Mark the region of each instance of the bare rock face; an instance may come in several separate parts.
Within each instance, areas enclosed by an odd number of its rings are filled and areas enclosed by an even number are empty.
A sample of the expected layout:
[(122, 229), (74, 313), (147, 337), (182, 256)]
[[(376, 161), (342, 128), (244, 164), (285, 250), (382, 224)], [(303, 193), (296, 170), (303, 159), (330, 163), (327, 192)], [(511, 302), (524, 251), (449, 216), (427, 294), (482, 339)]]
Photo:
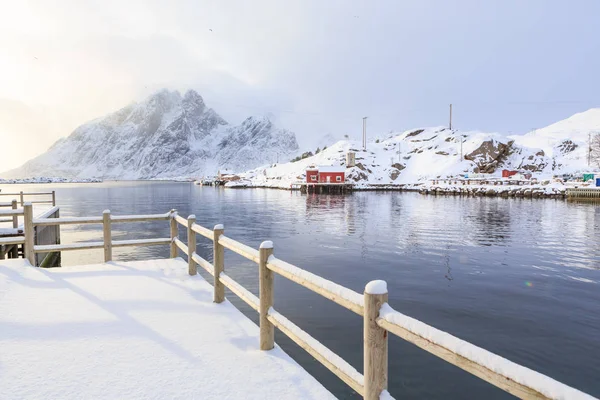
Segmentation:
[(507, 144), (491, 139), (482, 143), (479, 147), (469, 154), (465, 155), (464, 158), (474, 162), (477, 166), (474, 171), (477, 173), (493, 173), (499, 165), (500, 165), (511, 155), (513, 148), (512, 150), (513, 141), (509, 141)]
[(559, 144), (556, 148), (560, 151), (561, 154), (567, 154), (575, 150), (578, 146), (579, 145), (575, 144), (572, 140), (565, 140)]
[(348, 172), (347, 178), (354, 181), (354, 182), (358, 182), (368, 180), (368, 176), (366, 173), (359, 170), (352, 170), (349, 174)]
[(416, 130), (408, 134), (407, 134), (406, 138), (419, 135), (420, 133), (424, 132), (424, 129), (418, 129), (420, 130)]
[(523, 170), (533, 172), (541, 172), (549, 164), (550, 158), (546, 156), (544, 151), (540, 150), (534, 153), (529, 150), (517, 146), (512, 149), (512, 163), (510, 166), (511, 169)]

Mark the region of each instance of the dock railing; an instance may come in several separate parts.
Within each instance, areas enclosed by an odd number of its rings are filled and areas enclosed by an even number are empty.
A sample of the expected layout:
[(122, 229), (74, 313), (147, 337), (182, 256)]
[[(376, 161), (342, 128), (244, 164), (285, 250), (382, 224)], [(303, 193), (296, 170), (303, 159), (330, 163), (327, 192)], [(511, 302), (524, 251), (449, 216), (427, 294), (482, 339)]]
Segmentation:
[[(396, 311), (388, 303), (387, 284), (383, 281), (373, 281), (367, 284), (362, 294), (325, 279), (275, 257), (273, 242), (263, 241), (257, 250), (224, 235), (224, 226), (219, 224), (211, 230), (196, 223), (196, 217), (192, 214), (186, 219), (171, 211), (171, 257), (176, 257), (179, 249), (188, 257), (188, 273), (195, 276), (199, 265), (213, 277), (214, 303), (224, 302), (224, 286), (259, 313), (260, 340), (258, 345), (262, 351), (274, 348), (274, 328), (277, 328), (358, 393), (368, 400), (394, 398), (387, 392), (388, 380), (388, 333), (391, 333), (521, 399), (593, 399), (593, 397), (525, 367), (519, 365)], [(314, 292), (363, 317), (363, 349), (364, 353), (363, 374), (274, 309), (274, 272)], [(258, 265), (259, 287), (259, 297), (253, 294), (225, 273), (224, 256), (225, 247)], [(202, 258), (196, 252), (196, 233), (213, 242), (213, 264)], [(178, 224), (187, 229), (188, 245), (181, 241), (178, 236)]]
[[(105, 210), (102, 216), (94, 217), (71, 217), (43, 218), (33, 219), (32, 203), (25, 203), (23, 208), (24, 220), (24, 250), (25, 256), (33, 266), (35, 263), (35, 254), (77, 250), (104, 249), (104, 262), (112, 261), (112, 249), (118, 247), (160, 245), (169, 245), (172, 241), (171, 237), (132, 240), (112, 240), (112, 225), (116, 223), (146, 222), (163, 220), (168, 221), (171, 217), (171, 212), (162, 214), (140, 215), (111, 215), (110, 210)], [(103, 240), (99, 241), (64, 244), (34, 245), (34, 227), (38, 227), (60, 225), (72, 225), (74, 224), (101, 224), (103, 227)]]
[[(259, 349), (268, 351), (274, 347), (274, 329), (277, 328), (363, 397), (369, 400), (394, 398), (387, 392), (388, 380), (388, 333), (391, 333), (521, 399), (593, 399), (593, 397), (537, 372), (512, 362), (394, 310), (388, 303), (387, 284), (383, 281), (370, 281), (361, 294), (288, 263), (275, 257), (273, 242), (263, 241), (259, 248), (255, 249), (226, 236), (223, 224), (215, 225), (212, 230), (197, 224), (194, 214), (184, 219), (174, 209), (165, 214), (113, 216), (107, 209), (101, 217), (66, 217), (33, 219), (32, 205), (26, 202), (22, 209), (0, 211), (11, 216), (24, 215), (24, 238), (7, 238), (25, 243), (25, 257), (35, 266), (35, 253), (90, 249), (104, 249), (104, 261), (111, 261), (114, 247), (170, 244), (170, 258), (177, 258), (179, 249), (188, 256), (188, 275), (196, 275), (198, 265), (213, 277), (213, 301), (221, 304), (225, 299), (225, 286), (259, 314)], [(363, 317), (363, 374), (280, 313), (274, 309), (274, 273), (282, 276), (324, 297)], [(34, 246), (33, 227), (65, 224), (103, 224), (103, 240), (96, 242)], [(161, 220), (169, 221), (170, 238), (112, 241), (111, 224)], [(226, 274), (223, 259), (226, 248), (257, 264), (259, 280), (259, 293), (258, 297)], [(196, 234), (213, 241), (213, 263), (209, 262), (196, 253)], [(188, 244), (179, 239), (179, 225), (187, 230)]]
[[(0, 251), (4, 251), (4, 249), (10, 247), (13, 258), (16, 258), (18, 254), (18, 246), (25, 244), (25, 237), (21, 234), (18, 233), (18, 216), (24, 216), (24, 208), (17, 208), (16, 200), (11, 203), (11, 209), (6, 210), (0, 209), (0, 222), (12, 222), (12, 226), (17, 232), (17, 234), (0, 237)], [(4, 254), (0, 254), (0, 259), (4, 259)], [(9, 218), (2, 218), (7, 217)]]
[[(27, 192), (19, 191), (21, 192), (8, 193), (0, 192), (0, 196), (5, 197), (10, 196), (16, 199), (18, 196), (19, 200), (18, 202), (22, 208), (26, 201), (26, 197), (34, 197), (45, 196), (47, 199), (27, 201), (34, 204), (48, 204), (56, 207), (56, 195), (55, 191), (47, 192)], [(0, 207), (10, 207), (11, 203), (4, 202), (0, 202)], [(50, 195), (50, 198), (46, 197)]]

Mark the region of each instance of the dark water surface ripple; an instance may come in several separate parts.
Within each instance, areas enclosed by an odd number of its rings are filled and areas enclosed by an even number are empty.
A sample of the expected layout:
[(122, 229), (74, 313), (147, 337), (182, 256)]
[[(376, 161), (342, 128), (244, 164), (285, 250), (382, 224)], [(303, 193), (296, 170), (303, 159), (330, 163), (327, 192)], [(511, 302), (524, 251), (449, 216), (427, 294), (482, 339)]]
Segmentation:
[[(182, 215), (195, 214), (199, 223), (210, 228), (219, 222), (225, 224), (225, 234), (256, 248), (263, 240), (274, 240), (276, 256), (361, 293), (369, 279), (387, 280), (391, 305), (402, 312), (600, 398), (600, 208), (592, 204), (567, 203), (563, 201), (486, 198), (428, 197), (410, 193), (356, 193), (346, 196), (309, 195), (273, 190), (226, 190), (181, 183), (109, 182), (95, 185), (4, 186), (5, 191), (56, 189), (62, 216), (98, 216), (107, 207), (115, 214), (161, 213), (176, 207)], [(503, 399), (511, 396), (395, 337), (390, 338), (390, 392), (398, 398), (470, 398)], [(275, 308), (362, 371), (362, 321), (358, 316), (283, 278), (276, 277)], [(355, 393), (279, 332), (275, 340), (292, 356), (340, 398), (358, 398)], [(228, 251), (225, 259), (227, 273), (257, 294), (257, 266)], [(167, 222), (113, 225), (114, 239), (169, 236)], [(127, 260), (168, 257), (167, 246), (114, 249), (114, 259)], [(63, 226), (62, 243), (101, 239), (101, 226)], [(63, 265), (102, 262), (102, 251), (64, 252)], [(198, 236), (198, 254), (212, 260), (212, 243)], [(227, 297), (256, 322), (256, 314), (230, 293)]]

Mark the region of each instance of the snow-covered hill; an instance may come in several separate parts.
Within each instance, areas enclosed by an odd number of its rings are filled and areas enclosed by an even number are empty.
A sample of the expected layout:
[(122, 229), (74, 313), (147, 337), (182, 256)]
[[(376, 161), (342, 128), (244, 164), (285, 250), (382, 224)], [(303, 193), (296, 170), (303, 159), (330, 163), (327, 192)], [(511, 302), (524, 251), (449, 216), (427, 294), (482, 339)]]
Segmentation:
[(442, 127), (418, 129), (392, 134), (387, 139), (368, 143), (367, 150), (363, 151), (358, 141), (342, 140), (315, 155), (296, 162), (266, 166), (254, 169), (243, 174), (244, 180), (252, 186), (288, 188), (292, 183), (305, 180), (305, 168), (322, 165), (345, 166), (346, 154), (350, 151), (356, 152), (356, 166), (346, 169), (348, 180), (359, 186), (413, 184), (440, 177), (452, 177), (469, 173), (484, 173), (500, 177), (502, 169), (528, 171), (541, 178), (550, 177), (557, 174), (589, 171), (587, 164), (587, 141), (589, 132), (600, 131), (600, 109), (593, 109), (527, 135), (507, 137), (498, 133), (466, 132), (452, 130)]
[(70, 178), (138, 179), (214, 175), (220, 169), (242, 171), (276, 160), (278, 156), (287, 160), (299, 150), (294, 133), (278, 128), (266, 117), (250, 117), (238, 126), (231, 126), (212, 109), (207, 107), (199, 94), (191, 90), (182, 95), (176, 91), (162, 90), (149, 97), (145, 101), (127, 106), (113, 113), (80, 126), (69, 137), (59, 140), (45, 153), (26, 163), (21, 167), (3, 174), (7, 178), (18, 178), (36, 176), (58, 176)]
[(600, 108), (594, 108), (587, 111), (576, 114), (566, 119), (553, 124), (541, 129), (538, 129), (521, 136), (509, 136), (519, 145), (529, 147), (538, 147), (542, 149), (546, 155), (553, 158), (556, 162), (555, 168), (564, 172), (574, 172), (588, 169), (588, 152), (590, 135), (600, 135)]

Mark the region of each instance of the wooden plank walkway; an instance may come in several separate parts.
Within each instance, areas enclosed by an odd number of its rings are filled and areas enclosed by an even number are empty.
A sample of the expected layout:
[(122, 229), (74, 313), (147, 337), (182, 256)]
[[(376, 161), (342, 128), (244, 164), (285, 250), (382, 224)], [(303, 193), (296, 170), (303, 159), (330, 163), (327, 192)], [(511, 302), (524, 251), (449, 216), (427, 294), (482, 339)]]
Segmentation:
[(278, 347), (268, 352), (259, 350), (259, 328), (227, 301), (220, 304), (213, 303), (213, 288), (200, 275), (188, 276), (188, 262), (176, 259), (129, 262), (121, 262), (49, 269), (33, 268), (23, 259), (0, 260), (0, 391), (2, 399), (78, 399), (91, 398), (156, 399), (179, 398), (216, 399), (334, 399), (329, 392)]

